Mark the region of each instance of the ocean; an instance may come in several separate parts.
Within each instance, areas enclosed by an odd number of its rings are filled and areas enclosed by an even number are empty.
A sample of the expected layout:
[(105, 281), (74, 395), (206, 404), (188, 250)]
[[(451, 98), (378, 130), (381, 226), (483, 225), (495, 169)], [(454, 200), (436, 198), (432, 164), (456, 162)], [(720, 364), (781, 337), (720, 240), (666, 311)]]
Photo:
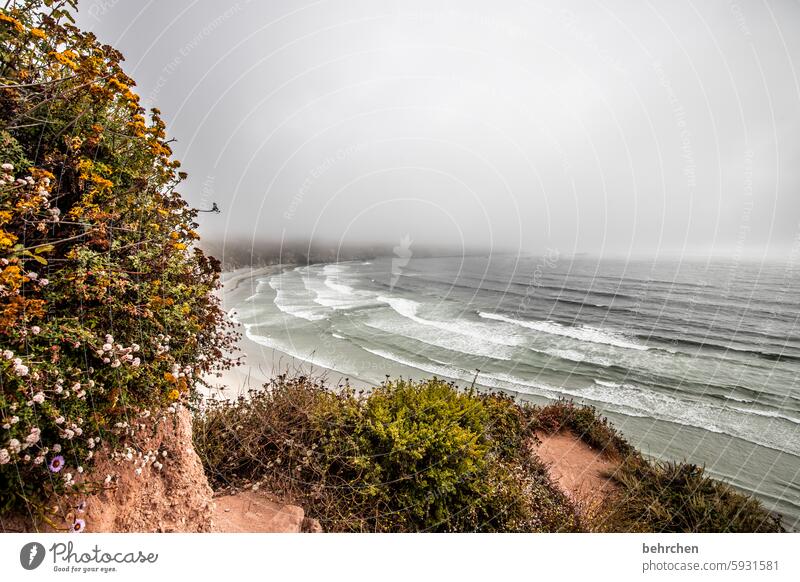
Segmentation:
[(658, 459), (684, 460), (705, 466), (710, 474), (760, 498), (768, 508), (783, 515), (788, 529), (800, 529), (800, 293), (800, 270), (787, 264), (713, 260), (619, 260), (550, 256), (392, 258), (290, 267), (266, 276), (254, 276), (251, 295), (231, 307), (251, 340), (313, 365), (327, 368), (360, 383), (378, 384), (388, 376), (419, 379), (433, 375), (489, 390), (500, 390), (539, 404), (563, 397), (595, 406), (647, 455)]

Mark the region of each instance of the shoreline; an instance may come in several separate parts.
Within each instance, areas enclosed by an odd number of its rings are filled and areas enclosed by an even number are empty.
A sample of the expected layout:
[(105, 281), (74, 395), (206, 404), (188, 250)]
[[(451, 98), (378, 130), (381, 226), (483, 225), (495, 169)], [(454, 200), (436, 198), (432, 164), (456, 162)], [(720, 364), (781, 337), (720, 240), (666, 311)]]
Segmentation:
[[(352, 387), (372, 386), (361, 380), (349, 377), (335, 370), (314, 364), (286, 353), (276, 348), (262, 345), (247, 336), (245, 325), (236, 323), (241, 336), (236, 346), (235, 356), (242, 356), (242, 365), (226, 370), (207, 374), (204, 378), (212, 387), (198, 387), (199, 392), (206, 398), (235, 400), (240, 397), (246, 397), (249, 391), (260, 389), (274, 377), (281, 374), (313, 376), (327, 380), (334, 386), (342, 384), (347, 377)], [(255, 294), (260, 278), (277, 274), (286, 269), (296, 268), (297, 264), (279, 264), (255, 268), (249, 266), (221, 273), (222, 288), (219, 292), (222, 307), (229, 317), (232, 310), (250, 297)]]

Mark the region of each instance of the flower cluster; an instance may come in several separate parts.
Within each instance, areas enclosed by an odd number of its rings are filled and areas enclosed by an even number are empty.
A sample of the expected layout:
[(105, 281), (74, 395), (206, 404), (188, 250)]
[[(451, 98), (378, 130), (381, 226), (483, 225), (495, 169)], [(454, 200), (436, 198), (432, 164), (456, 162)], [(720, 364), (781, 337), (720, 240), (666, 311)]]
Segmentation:
[[(98, 445), (118, 453), (141, 424), (130, 420), (161, 411), (175, 411), (192, 396), (193, 387), (206, 373), (230, 365), (226, 355), (236, 339), (214, 293), (219, 284), (219, 263), (193, 246), (197, 237), (195, 215), (175, 189), (186, 177), (172, 157), (159, 111), (145, 112), (132, 88), (135, 83), (122, 71), (120, 53), (69, 23), (76, 2), (47, 3), (42, 0), (19, 0), (0, 10), (0, 51), (4, 56), (0, 75), (0, 301), (0, 512), (22, 510), (40, 513), (50, 495), (84, 491), (92, 478), (90, 469)], [(138, 470), (149, 466), (159, 469), (165, 458), (156, 451), (132, 452)]]

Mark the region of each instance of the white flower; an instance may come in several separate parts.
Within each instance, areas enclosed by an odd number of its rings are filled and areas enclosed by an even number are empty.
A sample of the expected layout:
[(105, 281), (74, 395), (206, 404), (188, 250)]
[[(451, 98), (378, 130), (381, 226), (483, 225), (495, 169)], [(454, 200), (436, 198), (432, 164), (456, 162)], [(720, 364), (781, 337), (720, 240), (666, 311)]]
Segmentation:
[(4, 423), (2, 426), (3, 429), (10, 429), (11, 426), (10, 423)]
[(63, 478), (64, 478), (65, 481), (71, 481), (73, 476), (72, 473), (66, 473)]
[(19, 376), (26, 376), (29, 372), (29, 368), (23, 364), (19, 363), (20, 364), (15, 364), (14, 369), (15, 373)]
[(15, 415), (11, 417), (11, 424), (15, 424), (19, 422), (19, 417)]
[(34, 272), (28, 272), (26, 276), (30, 279), (35, 281), (38, 277), (38, 274)]
[(140, 350), (140, 346), (137, 344), (135, 343), (131, 345), (131, 347), (132, 351), (137, 352)]
[(136, 468), (135, 470), (135, 474), (138, 476), (142, 474), (142, 469), (140, 468)]
[(71, 429), (65, 429), (64, 432), (64, 437), (70, 440), (74, 437), (75, 434), (73, 430)]
[(57, 443), (53, 445), (52, 449), (54, 453), (58, 453), (61, 452), (61, 448), (62, 449), (60, 444)]
[(35, 326), (35, 325), (31, 327), (31, 331), (34, 335), (38, 335), (41, 331), (41, 329), (39, 326)]
[(10, 460), (10, 455), (7, 449), (3, 448), (4, 449), (0, 449), (0, 465), (7, 464)]
[(82, 466), (78, 466), (77, 471), (79, 473), (83, 473), (84, 471), (83, 467)]
[(79, 382), (75, 382), (77, 383), (73, 384), (72, 389), (74, 391), (78, 391), (81, 389), (81, 385)]
[(114, 368), (116, 368), (120, 366), (121, 364), (120, 360), (116, 359), (111, 363), (111, 367)]
[(38, 392), (33, 396), (32, 400), (37, 403), (40, 404), (44, 402), (45, 398), (45, 397), (44, 393), (40, 392)]
[(44, 459), (45, 458), (41, 456), (37, 456), (34, 460), (34, 464), (36, 464), (38, 465), (43, 463)]
[(13, 352), (7, 349), (3, 351), (2, 354), (5, 359), (12, 359), (14, 356)]
[(11, 439), (10, 441), (9, 439), (8, 445), (9, 449), (14, 453), (18, 453), (19, 452), (21, 448), (21, 444), (19, 440), (15, 439)]
[(103, 351), (107, 352), (112, 350), (113, 348), (112, 344), (108, 343), (105, 343), (102, 347)]
[(65, 422), (65, 418), (63, 416), (59, 416), (59, 417), (55, 419), (55, 423), (58, 424), (62, 424)]
[(108, 474), (110, 475), (107, 475), (104, 481), (105, 484), (109, 484), (112, 480), (112, 475)]
[(29, 445), (33, 445), (40, 440), (40, 436), (41, 430), (35, 427), (31, 429), (30, 434), (25, 438), (25, 442)]
[(137, 357), (133, 359), (131, 363), (132, 366), (137, 367), (139, 366), (141, 362), (140, 358)]
[(47, 278), (43, 278), (39, 280), (39, 285), (42, 286), (46, 286), (49, 284), (49, 280)]
[(13, 171), (14, 167), (11, 163), (3, 163), (0, 167), (3, 170), (7, 172)]

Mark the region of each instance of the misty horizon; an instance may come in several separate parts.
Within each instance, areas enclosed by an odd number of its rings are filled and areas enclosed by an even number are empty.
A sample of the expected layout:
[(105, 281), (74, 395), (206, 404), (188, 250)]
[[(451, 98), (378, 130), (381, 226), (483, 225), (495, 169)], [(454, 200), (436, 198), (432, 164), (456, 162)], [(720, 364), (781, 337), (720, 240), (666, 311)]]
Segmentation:
[(421, 247), (537, 254), (553, 248), (563, 254), (588, 253), (619, 256), (691, 255), (787, 258), (800, 250), (800, 168), (800, 89), (794, 67), (800, 44), (783, 23), (796, 21), (800, 7), (788, 1), (755, 6), (720, 1), (632, 7), (617, 1), (605, 7), (582, 1), (521, 6), (513, 4), (391, 2), (224, 4), (202, 0), (190, 3), (82, 2), (79, 23), (122, 51), (144, 105), (162, 110), (176, 154), (191, 178), (180, 190), (192, 206), (208, 210), (215, 201), (223, 212), (199, 215), (200, 234), (211, 239), (302, 240), (349, 245), (393, 245), (407, 235)]

